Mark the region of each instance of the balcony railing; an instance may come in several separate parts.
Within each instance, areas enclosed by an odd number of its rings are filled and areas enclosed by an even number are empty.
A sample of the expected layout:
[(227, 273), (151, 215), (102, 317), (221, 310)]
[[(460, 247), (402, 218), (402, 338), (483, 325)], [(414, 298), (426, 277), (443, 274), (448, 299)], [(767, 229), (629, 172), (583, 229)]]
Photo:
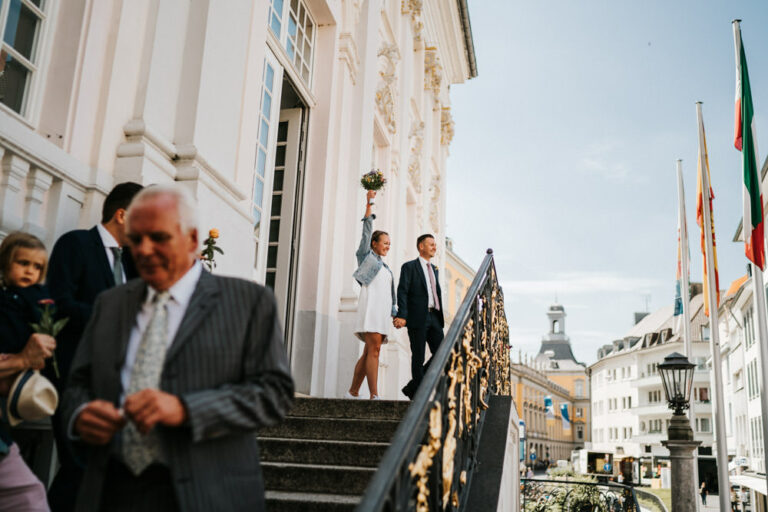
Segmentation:
[(413, 401), (397, 430), (357, 509), (366, 512), (391, 511), (454, 511), (465, 508), (477, 461), (478, 444), (490, 394), (511, 396), (509, 337), (502, 292), (498, 283), (492, 254), (489, 250), (443, 341), (434, 356)]
[(556, 511), (571, 512), (641, 512), (635, 492), (633, 487), (621, 484), (560, 480), (521, 479), (521, 512), (552, 512)]

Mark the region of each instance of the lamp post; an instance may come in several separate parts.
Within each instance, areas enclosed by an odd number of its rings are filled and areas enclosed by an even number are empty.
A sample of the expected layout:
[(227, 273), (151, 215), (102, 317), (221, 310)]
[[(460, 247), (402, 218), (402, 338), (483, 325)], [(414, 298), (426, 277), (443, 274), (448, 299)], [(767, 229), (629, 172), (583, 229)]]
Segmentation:
[(661, 442), (670, 451), (671, 471), (671, 486), (672, 510), (682, 512), (695, 512), (697, 508), (697, 489), (693, 479), (694, 471), (694, 461), (693, 452), (702, 442), (694, 440), (690, 422), (684, 411), (689, 408), (690, 396), (695, 365), (684, 356), (678, 353), (673, 353), (665, 357), (664, 362), (658, 365), (669, 408), (675, 410), (668, 429), (668, 440)]

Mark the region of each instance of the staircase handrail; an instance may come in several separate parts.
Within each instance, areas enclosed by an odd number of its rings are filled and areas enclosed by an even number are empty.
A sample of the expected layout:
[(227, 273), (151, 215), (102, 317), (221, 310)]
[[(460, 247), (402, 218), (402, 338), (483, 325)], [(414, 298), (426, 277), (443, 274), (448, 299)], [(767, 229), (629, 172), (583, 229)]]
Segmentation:
[(486, 255), (453, 320), (443, 341), (432, 358), (426, 373), (381, 462), (356, 510), (366, 512), (412, 510), (458, 510), (466, 500), (476, 462), (477, 449), (489, 393), (511, 395), (508, 330), (501, 288), (498, 283), (492, 250), (488, 248)]

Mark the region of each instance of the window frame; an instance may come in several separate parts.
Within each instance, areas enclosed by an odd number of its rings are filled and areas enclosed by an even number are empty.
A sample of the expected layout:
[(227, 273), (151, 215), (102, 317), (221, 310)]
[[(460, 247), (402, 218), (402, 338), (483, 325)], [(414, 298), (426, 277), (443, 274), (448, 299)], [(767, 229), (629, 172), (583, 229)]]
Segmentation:
[(58, 8), (58, 0), (43, 0), (39, 8), (30, 0), (17, 0), (23, 5), (32, 11), (38, 18), (37, 30), (31, 53), (32, 60), (26, 58), (12, 46), (5, 42), (5, 31), (12, 0), (4, 0), (0, 6), (0, 49), (5, 50), (9, 56), (21, 64), (28, 71), (28, 77), (22, 102), (21, 111), (17, 112), (4, 103), (0, 103), (0, 112), (7, 113), (31, 128), (35, 127), (39, 120), (42, 86), (46, 81), (50, 56), (51, 35), (53, 24), (49, 20), (55, 20)]
[[(267, 17), (268, 33), (278, 42), (283, 57), (289, 64), (291, 79), (297, 79), (302, 85), (311, 90), (313, 84), (315, 59), (317, 46), (317, 38), (318, 24), (306, 0), (271, 0), (267, 2), (268, 19)], [(297, 11), (302, 9), (310, 24), (312, 33), (309, 39), (309, 48), (311, 55), (309, 59), (304, 59), (303, 50), (298, 54), (300, 61), (307, 64), (309, 77), (305, 80), (302, 74), (301, 66), (295, 64), (296, 52), (292, 57), (288, 52), (288, 43), (291, 39), (288, 28), (288, 22), (292, 14), (297, 18), (297, 35), (299, 34), (298, 21), (298, 12), (294, 11), (292, 4), (295, 1), (297, 5)], [(276, 34), (273, 28), (273, 17), (277, 10), (275, 6), (275, 2), (283, 2), (279, 21), (280, 33)], [(298, 47), (293, 40), (294, 53)], [(302, 48), (304, 42), (302, 37)]]

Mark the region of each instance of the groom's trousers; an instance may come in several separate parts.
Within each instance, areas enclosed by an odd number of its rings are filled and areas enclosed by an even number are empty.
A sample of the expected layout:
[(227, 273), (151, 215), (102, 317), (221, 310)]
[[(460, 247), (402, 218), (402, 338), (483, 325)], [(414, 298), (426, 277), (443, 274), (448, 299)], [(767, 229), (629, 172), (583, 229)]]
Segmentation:
[(426, 317), (426, 322), (424, 326), (414, 327), (407, 327), (409, 337), (412, 356), (411, 364), (412, 382), (408, 385), (412, 385), (414, 392), (420, 384), (425, 372), (424, 362), (425, 356), (425, 348), (427, 344), (433, 357), (444, 337), (443, 329), (440, 325), (437, 312), (430, 310)]

